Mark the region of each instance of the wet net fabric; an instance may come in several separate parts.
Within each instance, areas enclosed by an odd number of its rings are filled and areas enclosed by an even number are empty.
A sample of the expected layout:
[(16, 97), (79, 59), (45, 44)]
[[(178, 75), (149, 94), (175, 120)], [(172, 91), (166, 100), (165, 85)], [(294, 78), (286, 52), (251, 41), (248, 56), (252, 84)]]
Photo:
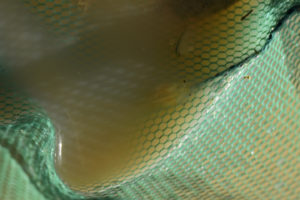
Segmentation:
[[(128, 166), (116, 175), (106, 177), (103, 182), (87, 185), (70, 187), (62, 181), (55, 168), (54, 161), (57, 145), (57, 130), (53, 119), (60, 117), (61, 107), (49, 106), (50, 111), (58, 115), (49, 115), (43, 103), (38, 104), (26, 94), (11, 80), (12, 72), (20, 67), (29, 65), (41, 57), (45, 57), (63, 49), (75, 64), (85, 65), (92, 63), (100, 55), (116, 54), (123, 51), (108, 48), (113, 45), (100, 37), (95, 29), (104, 27), (114, 18), (128, 16), (135, 8), (135, 14), (160, 7), (158, 1), (136, 1), (133, 6), (123, 6), (121, 10), (116, 9), (115, 15), (97, 11), (98, 3), (94, 1), (72, 0), (8, 0), (0, 3), (0, 17), (7, 19), (0, 23), (0, 199), (8, 200), (51, 199), (225, 199), (300, 199), (300, 123), (299, 75), (300, 61), (300, 27), (299, 0), (281, 1), (262, 1), (258, 0), (224, 1), (216, 8), (207, 7), (207, 11), (199, 14), (191, 8), (198, 6), (206, 6), (206, 1), (197, 4), (190, 1), (187, 6), (188, 14), (181, 10), (177, 12), (176, 1), (163, 4), (167, 9), (177, 13), (182, 24), (164, 28), (150, 23), (146, 30), (155, 36), (155, 32), (162, 32), (162, 45), (167, 37), (179, 38), (168, 42), (168, 48), (158, 53), (162, 57), (162, 63), (169, 66), (170, 73), (175, 74), (171, 78), (192, 86), (187, 89), (183, 88), (184, 97), (179, 97), (167, 88), (158, 91), (170, 94), (158, 102), (167, 106), (146, 118), (143, 126), (139, 127), (140, 135), (129, 139), (136, 145)], [(75, 101), (78, 96), (72, 85), (76, 83), (76, 88), (80, 90), (81, 85), (90, 85), (89, 89), (79, 93), (92, 98), (96, 91), (105, 91), (104, 100), (112, 101), (114, 92), (118, 91), (118, 80), (101, 77), (102, 85), (90, 78), (83, 75), (83, 79), (71, 81), (63, 88), (59, 98), (61, 102), (73, 103), (75, 108), (84, 113), (88, 113), (94, 109), (93, 104), (83, 105)], [(164, 71), (156, 73), (151, 67), (146, 73), (142, 69), (128, 68), (134, 72), (117, 75), (108, 68), (106, 73), (112, 76), (134, 78), (143, 80), (149, 74), (156, 77), (153, 83), (163, 80), (166, 76)], [(39, 87), (47, 89), (51, 81), (46, 78)], [(152, 53), (146, 51), (132, 54), (142, 56)], [(87, 138), (84, 144), (93, 143), (92, 138)], [(101, 20), (94, 21), (94, 14)], [(81, 126), (93, 126), (93, 122)], [(67, 67), (65, 73), (74, 69)], [(173, 101), (180, 102), (173, 107)], [(74, 139), (70, 137), (70, 146)], [(166, 19), (162, 17), (155, 22)], [(95, 118), (91, 112), (90, 119)], [(50, 98), (51, 94), (42, 98)], [(128, 85), (132, 82), (124, 82)]]

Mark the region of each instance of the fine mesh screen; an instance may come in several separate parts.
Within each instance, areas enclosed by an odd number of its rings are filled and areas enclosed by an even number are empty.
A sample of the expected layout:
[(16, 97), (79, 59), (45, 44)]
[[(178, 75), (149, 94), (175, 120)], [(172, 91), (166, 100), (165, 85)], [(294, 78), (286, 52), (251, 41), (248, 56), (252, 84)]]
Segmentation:
[(94, 1), (90, 0), (6, 0), (0, 2), (0, 64), (0, 199), (9, 199), (298, 199), (300, 194), (299, 79), (299, 57), (300, 29), (299, 0), (284, 1), (240, 0), (187, 1), (177, 0)]

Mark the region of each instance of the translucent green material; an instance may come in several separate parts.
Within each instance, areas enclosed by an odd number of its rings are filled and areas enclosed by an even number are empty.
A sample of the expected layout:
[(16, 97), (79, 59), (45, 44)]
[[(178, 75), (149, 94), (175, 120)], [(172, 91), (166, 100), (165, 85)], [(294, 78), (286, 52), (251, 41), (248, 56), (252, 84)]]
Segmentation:
[[(0, 77), (0, 200), (55, 199), (274, 199), (300, 199), (300, 123), (299, 75), (300, 65), (300, 27), (299, 0), (283, 1), (244, 1), (238, 2), (229, 12), (223, 12), (217, 17), (208, 17), (199, 24), (194, 24), (191, 29), (199, 29), (198, 34), (187, 35), (184, 46), (180, 47), (180, 58), (175, 57), (169, 62), (183, 68), (178, 72), (185, 81), (196, 81), (200, 88), (191, 93), (188, 101), (172, 110), (166, 110), (147, 120), (143, 129), (144, 137), (137, 138), (138, 143), (137, 152), (146, 152), (137, 156), (136, 167), (128, 169), (120, 176), (112, 178), (107, 184), (95, 185), (80, 192), (71, 189), (61, 181), (55, 170), (54, 157), (56, 141), (54, 124), (42, 107), (34, 103), (10, 83), (6, 66), (18, 64), (18, 60), (10, 59), (9, 54), (3, 54), (3, 68)], [(74, 38), (84, 27), (89, 25), (81, 14), (85, 9), (84, 1), (25, 1), (16, 3), (17, 6), (26, 6), (43, 21), (52, 34), (57, 36), (57, 40), (67, 42), (65, 38)], [(86, 56), (95, 56), (89, 49), (90, 41), (83, 41), (83, 46), (74, 53)], [(170, 134), (161, 138), (158, 133), (166, 129)], [(194, 46), (193, 54), (187, 53), (189, 46)]]
[(5, 199), (25, 199), (40, 200), (44, 200), (45, 198), (43, 196), (30, 181), (27, 175), (20, 166), (20, 165), (16, 160), (15, 158), (11, 157), (11, 155), (9, 151), (1, 146), (0, 153), (0, 159), (1, 163), (0, 168), (1, 174), (0, 185), (1, 191), (0, 189), (1, 199), (7, 200)]

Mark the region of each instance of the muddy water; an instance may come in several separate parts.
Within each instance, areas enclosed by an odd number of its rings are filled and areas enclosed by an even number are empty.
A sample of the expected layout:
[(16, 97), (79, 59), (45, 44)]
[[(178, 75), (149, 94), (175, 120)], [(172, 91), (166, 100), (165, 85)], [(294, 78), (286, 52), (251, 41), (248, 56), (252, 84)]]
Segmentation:
[[(81, 38), (71, 45), (41, 58), (18, 70), (15, 75), (20, 83), (35, 100), (44, 107), (55, 125), (57, 134), (57, 147), (55, 155), (55, 164), (60, 177), (71, 187), (75, 189), (89, 188), (97, 184), (101, 184), (119, 173), (121, 169), (125, 168), (131, 159), (137, 144), (134, 141), (141, 136), (141, 131), (148, 116), (165, 109), (171, 109), (185, 102), (189, 98), (191, 89), (195, 87), (193, 83), (188, 82), (178, 73), (179, 69), (171, 61), (189, 53), (185, 40), (181, 41), (181, 35), (187, 29), (191, 18), (195, 21), (203, 19), (198, 9), (192, 16), (188, 14), (195, 6), (191, 6), (181, 12), (177, 11), (183, 3), (175, 4), (158, 0), (146, 2), (141, 1), (133, 3), (131, 1), (121, 2), (102, 1), (86, 6), (86, 12), (84, 18), (86, 24), (78, 37)], [(201, 1), (204, 3), (196, 4), (200, 9), (206, 9), (205, 14), (219, 9), (208, 9), (205, 1)], [(189, 2), (193, 5), (193, 1)]]

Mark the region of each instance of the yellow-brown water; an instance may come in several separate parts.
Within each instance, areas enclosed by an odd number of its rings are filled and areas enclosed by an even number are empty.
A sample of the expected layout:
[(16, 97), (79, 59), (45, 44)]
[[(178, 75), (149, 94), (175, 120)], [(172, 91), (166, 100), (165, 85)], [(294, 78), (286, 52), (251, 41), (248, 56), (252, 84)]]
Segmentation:
[[(19, 70), (16, 75), (21, 83), (30, 95), (38, 101), (48, 113), (56, 128), (57, 139), (56, 164), (57, 172), (64, 181), (73, 188), (84, 187), (90, 185), (101, 184), (126, 166), (131, 159), (136, 148), (136, 141), (142, 134), (141, 130), (147, 117), (158, 110), (172, 107), (183, 101), (188, 94), (186, 83), (174, 74), (174, 69), (164, 63), (162, 58), (174, 54), (174, 47), (169, 44), (171, 39), (176, 40), (181, 23), (179, 19), (163, 13), (156, 15), (152, 12), (142, 12), (139, 17), (126, 16), (133, 13), (125, 13), (123, 17), (118, 17), (117, 13), (112, 14), (106, 13), (104, 16), (108, 17), (116, 15), (117, 19), (103, 19), (98, 16), (87, 15), (92, 24), (96, 24), (96, 28), (87, 27), (78, 41), (62, 50), (35, 61)], [(98, 24), (91, 21), (96, 18), (103, 21)], [(89, 47), (88, 40), (92, 40), (94, 44)], [(83, 54), (74, 56), (73, 51)], [(103, 8), (98, 5), (97, 9)], [(104, 7), (102, 11), (107, 11)], [(168, 48), (172, 49), (171, 53)]]
[[(156, 1), (134, 5), (124, 1), (117, 4), (102, 1), (102, 5), (86, 6), (86, 19), (90, 25), (83, 28), (82, 32), (68, 42), (60, 44), (42, 31), (40, 34), (28, 34), (28, 30), (34, 33), (38, 31), (35, 21), (30, 26), (23, 22), (21, 27), (8, 23), (2, 25), (1, 36), (2, 42), (10, 44), (1, 57), (15, 61), (22, 69), (17, 69), (15, 74), (20, 82), (33, 98), (44, 107), (55, 125), (57, 131), (56, 168), (61, 178), (74, 189), (85, 191), (99, 185), (117, 184), (123, 178), (140, 172), (139, 167), (151, 166), (160, 159), (164, 159), (163, 154), (172, 143), (180, 143), (181, 136), (187, 135), (191, 129), (185, 128), (196, 124), (193, 120), (206, 116), (201, 103), (211, 99), (207, 93), (213, 93), (212, 87), (196, 88), (197, 84), (192, 81), (195, 76), (201, 81), (215, 75), (216, 71), (222, 70), (233, 63), (238, 63), (252, 47), (247, 47), (250, 43), (255, 47), (260, 41), (251, 36), (252, 43), (244, 31), (250, 19), (255, 20), (255, 10), (240, 24), (241, 16), (248, 13), (249, 6), (234, 11), (240, 15), (226, 24), (222, 18), (224, 10), (206, 17), (196, 12), (189, 16), (172, 2), (161, 4)], [(242, 102), (235, 101), (241, 112), (236, 115), (255, 131), (250, 131), (237, 121), (223, 121), (229, 128), (218, 129), (217, 133), (222, 132), (222, 136), (211, 133), (211, 139), (208, 149), (211, 157), (221, 157), (209, 163), (205, 155), (199, 159), (193, 151), (184, 156), (205, 165), (211, 172), (203, 170), (203, 177), (221, 169), (221, 173), (205, 179), (212, 187), (206, 188), (202, 197), (209, 199), (219, 199), (211, 195), (216, 191), (222, 193), (221, 198), (241, 193), (254, 198), (253, 193), (265, 199), (278, 196), (296, 198), (291, 192), (299, 188), (297, 172), (299, 149), (294, 141), (297, 137), (297, 105), (295, 101), (298, 97), (291, 82), (280, 83), (283, 88), (290, 88), (284, 93), (280, 92), (280, 97), (268, 92), (261, 99), (272, 99), (273, 104), (284, 99), (289, 103), (281, 106), (289, 115), (280, 114), (280, 110), (271, 108), (272, 103), (257, 102), (255, 97), (260, 84), (253, 84), (253, 80), (259, 82), (263, 76), (248, 71), (235, 79), (245, 88), (258, 87), (243, 94), (251, 104), (242, 106)], [(0, 105), (0, 122), (13, 123), (12, 106), (8, 106), (2, 101)], [(182, 197), (189, 192), (181, 181), (177, 181), (175, 193)], [(13, 13), (23, 9), (20, 7), (12, 13), (1, 1), (0, 6), (1, 13), (7, 12), (6, 20)], [(188, 183), (203, 183), (196, 177), (188, 177), (189, 173), (181, 172)], [(26, 60), (21, 46), (29, 46)], [(241, 39), (245, 43), (233, 43), (235, 37)], [(198, 139), (200, 148), (207, 141)], [(249, 147), (239, 152), (238, 145)], [(191, 69), (191, 64), (194, 70), (182, 73), (183, 69)], [(189, 112), (195, 113), (194, 118), (187, 114), (187, 107)], [(254, 6), (260, 1), (247, 1)], [(267, 83), (271, 88), (274, 83), (269, 79)], [(235, 162), (224, 158), (229, 155)], [(172, 170), (168, 170), (168, 176), (172, 177)], [(273, 72), (269, 72), (270, 77), (277, 75)], [(259, 115), (252, 112), (254, 106)], [(235, 140), (230, 140), (230, 135), (234, 135)], [(4, 120), (12, 116), (11, 122)], [(12, 36), (12, 30), (19, 33)], [(256, 30), (251, 30), (251, 34), (255, 35)], [(217, 52), (225, 48), (226, 52)], [(178, 151), (166, 153), (178, 154)], [(135, 166), (133, 160), (139, 160)], [(205, 1), (198, 1), (200, 6)], [(238, 194), (235, 199), (242, 199)], [(125, 172), (120, 169), (131, 169)], [(228, 26), (236, 26), (228, 30)], [(226, 168), (223, 161), (228, 162)], [(249, 116), (253, 117), (248, 123)], [(278, 45), (283, 48), (287, 45)], [(187, 72), (189, 76), (183, 76)]]
[[(175, 110), (177, 106), (182, 106), (192, 95), (197, 83), (181, 73), (182, 65), (177, 65), (172, 62), (194, 55), (194, 40), (207, 36), (207, 32), (198, 32), (193, 25), (201, 26), (202, 21), (208, 18), (197, 12), (191, 15), (183, 13), (191, 10), (178, 13), (178, 5), (156, 1), (136, 4), (128, 2), (119, 3), (106, 1), (89, 5), (83, 19), (88, 23), (71, 44), (59, 49), (53, 53), (39, 57), (22, 68), (17, 70), (15, 74), (19, 81), (33, 98), (44, 107), (55, 125), (57, 134), (56, 167), (61, 178), (72, 188), (87, 188), (91, 185), (106, 183), (107, 180), (114, 180), (110, 177), (118, 176), (119, 171), (126, 168), (135, 156), (140, 142), (139, 138), (148, 133), (142, 132), (146, 120), (150, 118), (156, 113), (162, 113), (166, 110)], [(171, 134), (169, 130), (158, 129), (157, 135), (164, 135)], [(198, 75), (199, 81), (208, 78), (207, 75), (202, 77)], [(215, 15), (207, 10), (205, 14)], [(219, 12), (219, 8), (210, 10)], [(201, 51), (208, 50), (203, 47)]]

